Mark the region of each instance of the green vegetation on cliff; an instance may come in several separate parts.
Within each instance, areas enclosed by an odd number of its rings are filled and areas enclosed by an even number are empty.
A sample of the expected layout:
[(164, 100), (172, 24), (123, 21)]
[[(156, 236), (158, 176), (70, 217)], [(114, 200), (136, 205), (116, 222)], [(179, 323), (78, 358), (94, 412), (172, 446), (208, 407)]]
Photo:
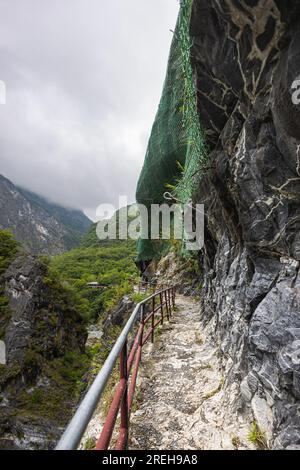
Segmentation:
[(16, 255), (18, 250), (19, 245), (17, 241), (13, 237), (12, 233), (7, 230), (0, 230), (0, 277), (4, 273)]
[[(26, 331), (26, 339), (22, 342), (18, 342), (18, 329), (9, 329), (10, 341), (14, 341), (15, 347), (14, 351), (10, 352), (9, 364), (0, 366), (0, 400), (5, 396), (8, 401), (3, 410), (5, 425), (0, 421), (0, 445), (6, 447), (9, 432), (17, 421), (21, 441), (27, 437), (22, 435), (27, 422), (42, 433), (46, 443), (36, 445), (52, 447), (58, 438), (59, 426), (65, 426), (73, 410), (88, 385), (99, 371), (122, 327), (109, 323), (105, 336), (86, 347), (86, 323), (108, 317), (103, 313), (114, 309), (124, 295), (132, 293), (132, 286), (139, 274), (134, 262), (136, 247), (135, 241), (98, 241), (95, 224), (78, 247), (62, 255), (50, 258), (45, 256), (38, 258), (29, 255), (24, 251), (18, 256), (18, 245), (9, 232), (0, 232), (1, 249), (0, 268), (6, 279), (14, 279), (20, 294), (20, 303), (29, 288), (31, 293), (30, 301), (26, 303), (26, 311), (20, 313), (30, 319), (30, 331)], [(8, 335), (7, 324), (14, 311), (5, 316), (3, 312), (8, 310), (8, 299), (1, 295), (1, 309), (0, 326), (4, 319), (2, 334)], [(102, 288), (89, 288), (86, 283), (96, 280)], [(21, 283), (20, 276), (26, 271), (26, 277)], [(0, 292), (5, 293), (3, 284)]]
[[(136, 254), (136, 242), (129, 240), (123, 240), (101, 241), (97, 238), (96, 231), (96, 225), (93, 225), (79, 247), (72, 250), (64, 254), (52, 258), (51, 263), (51, 267), (52, 277), (57, 277), (61, 279), (66, 287), (73, 292), (80, 310), (85, 319), (89, 321), (93, 321), (97, 320), (100, 314), (116, 306), (122, 296), (132, 292), (132, 285), (138, 275), (138, 272), (134, 262), (134, 258)], [(89, 288), (86, 283), (97, 281), (102, 286), (99, 288)]]
[(19, 246), (18, 242), (15, 241), (11, 232), (7, 230), (0, 230), (0, 340), (3, 336), (5, 327), (9, 318), (10, 314), (8, 304), (8, 300), (4, 293), (4, 286), (1, 278), (4, 273), (17, 254)]
[[(22, 251), (18, 252), (18, 246), (9, 233), (0, 231), (1, 251), (1, 269), (2, 279), (1, 292), (4, 293), (4, 283), (6, 282), (6, 295), (14, 299), (13, 306), (9, 310), (9, 299), (1, 295), (0, 325), (7, 348), (7, 363), (0, 365), (0, 402), (6, 402), (2, 407), (0, 422), (0, 448), (12, 445), (10, 436), (14, 434), (16, 425), (20, 435), (19, 440), (26, 439), (26, 427), (27, 423), (36, 428), (45, 441), (38, 444), (43, 447), (53, 446), (59, 436), (59, 426), (65, 426), (87, 383), (86, 375), (93, 357), (92, 351), (85, 352), (85, 344), (87, 335), (85, 323), (79, 310), (76, 295), (56, 277), (49, 266), (49, 260), (38, 259)], [(25, 326), (20, 336), (20, 324)], [(18, 296), (14, 297), (14, 290), (18, 291)]]

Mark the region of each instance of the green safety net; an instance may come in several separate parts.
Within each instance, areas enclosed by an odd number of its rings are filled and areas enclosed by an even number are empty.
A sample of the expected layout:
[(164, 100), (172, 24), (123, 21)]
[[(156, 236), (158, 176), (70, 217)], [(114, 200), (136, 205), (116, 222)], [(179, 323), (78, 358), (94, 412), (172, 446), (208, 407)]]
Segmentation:
[[(186, 202), (191, 199), (193, 193), (196, 188), (207, 153), (197, 110), (197, 96), (193, 71), (190, 58), (192, 43), (189, 32), (193, 0), (182, 0), (178, 19), (171, 47), (166, 77), (158, 110), (152, 130), (144, 163), (137, 187), (136, 199), (139, 204), (144, 204), (149, 210), (152, 204), (160, 204), (167, 203), (164, 195), (167, 191), (171, 193), (175, 201)], [(168, 242), (139, 239), (138, 245), (138, 254), (137, 261), (145, 261), (161, 257), (168, 248)], [(143, 226), (143, 215), (140, 222)]]

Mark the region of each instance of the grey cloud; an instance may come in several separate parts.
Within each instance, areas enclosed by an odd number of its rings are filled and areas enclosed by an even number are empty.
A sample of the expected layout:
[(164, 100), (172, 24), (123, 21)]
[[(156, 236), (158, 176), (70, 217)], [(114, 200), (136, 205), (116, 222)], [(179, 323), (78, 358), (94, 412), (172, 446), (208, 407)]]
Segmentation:
[(0, 106), (1, 173), (16, 182), (60, 203), (85, 209), (91, 216), (99, 203), (104, 202), (116, 204), (119, 194), (127, 194), (130, 200), (134, 199), (135, 185), (143, 160), (149, 135), (160, 97), (172, 35), (169, 30), (174, 28), (179, 5), (177, 0), (42, 0), (0, 0), (0, 79), (5, 81), (7, 88), (7, 104)]

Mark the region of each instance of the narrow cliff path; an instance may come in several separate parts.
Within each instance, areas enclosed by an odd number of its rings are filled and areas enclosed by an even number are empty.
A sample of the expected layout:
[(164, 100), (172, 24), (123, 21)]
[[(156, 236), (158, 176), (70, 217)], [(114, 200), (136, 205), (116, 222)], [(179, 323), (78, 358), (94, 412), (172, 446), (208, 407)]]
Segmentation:
[(232, 400), (223, 389), (224, 377), (216, 349), (200, 324), (199, 304), (187, 297), (178, 297), (176, 310), (170, 322), (165, 324), (159, 333), (154, 345), (148, 345), (143, 352), (142, 364), (139, 379), (139, 385), (137, 396), (139, 403), (138, 409), (131, 416), (130, 449), (158, 450), (163, 449), (167, 450), (180, 449), (188, 450), (205, 449), (251, 449), (247, 438), (250, 422), (238, 414), (231, 411)]

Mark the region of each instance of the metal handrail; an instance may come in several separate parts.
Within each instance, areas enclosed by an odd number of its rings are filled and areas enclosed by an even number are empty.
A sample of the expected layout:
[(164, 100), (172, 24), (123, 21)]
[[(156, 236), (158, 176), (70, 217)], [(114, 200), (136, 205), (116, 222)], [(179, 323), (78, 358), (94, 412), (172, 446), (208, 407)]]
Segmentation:
[[(167, 317), (169, 320), (172, 308), (175, 304), (176, 286), (172, 286), (154, 293), (136, 306), (100, 371), (85, 396), (62, 436), (55, 450), (74, 450), (78, 448), (82, 437), (96, 409), (102, 394), (118, 359), (120, 356), (120, 381), (103, 430), (97, 445), (98, 450), (103, 449), (108, 447), (114, 427), (117, 415), (121, 405), (121, 425), (119, 437), (116, 449), (123, 449), (127, 446), (128, 438), (128, 424), (133, 397), (141, 355), (141, 349), (150, 337), (152, 342), (154, 341), (154, 331), (157, 326), (164, 321), (164, 306), (166, 307)], [(127, 358), (127, 339), (140, 314), (141, 323), (132, 346), (129, 358)], [(129, 394), (127, 397), (129, 374), (136, 356), (135, 367), (129, 389)], [(146, 308), (146, 304), (152, 300), (152, 315), (145, 316)], [(144, 327), (151, 318), (151, 326), (144, 339), (143, 334)], [(159, 310), (161, 314), (161, 320), (155, 323), (154, 318)], [(158, 296), (160, 301), (157, 308), (155, 303)]]

